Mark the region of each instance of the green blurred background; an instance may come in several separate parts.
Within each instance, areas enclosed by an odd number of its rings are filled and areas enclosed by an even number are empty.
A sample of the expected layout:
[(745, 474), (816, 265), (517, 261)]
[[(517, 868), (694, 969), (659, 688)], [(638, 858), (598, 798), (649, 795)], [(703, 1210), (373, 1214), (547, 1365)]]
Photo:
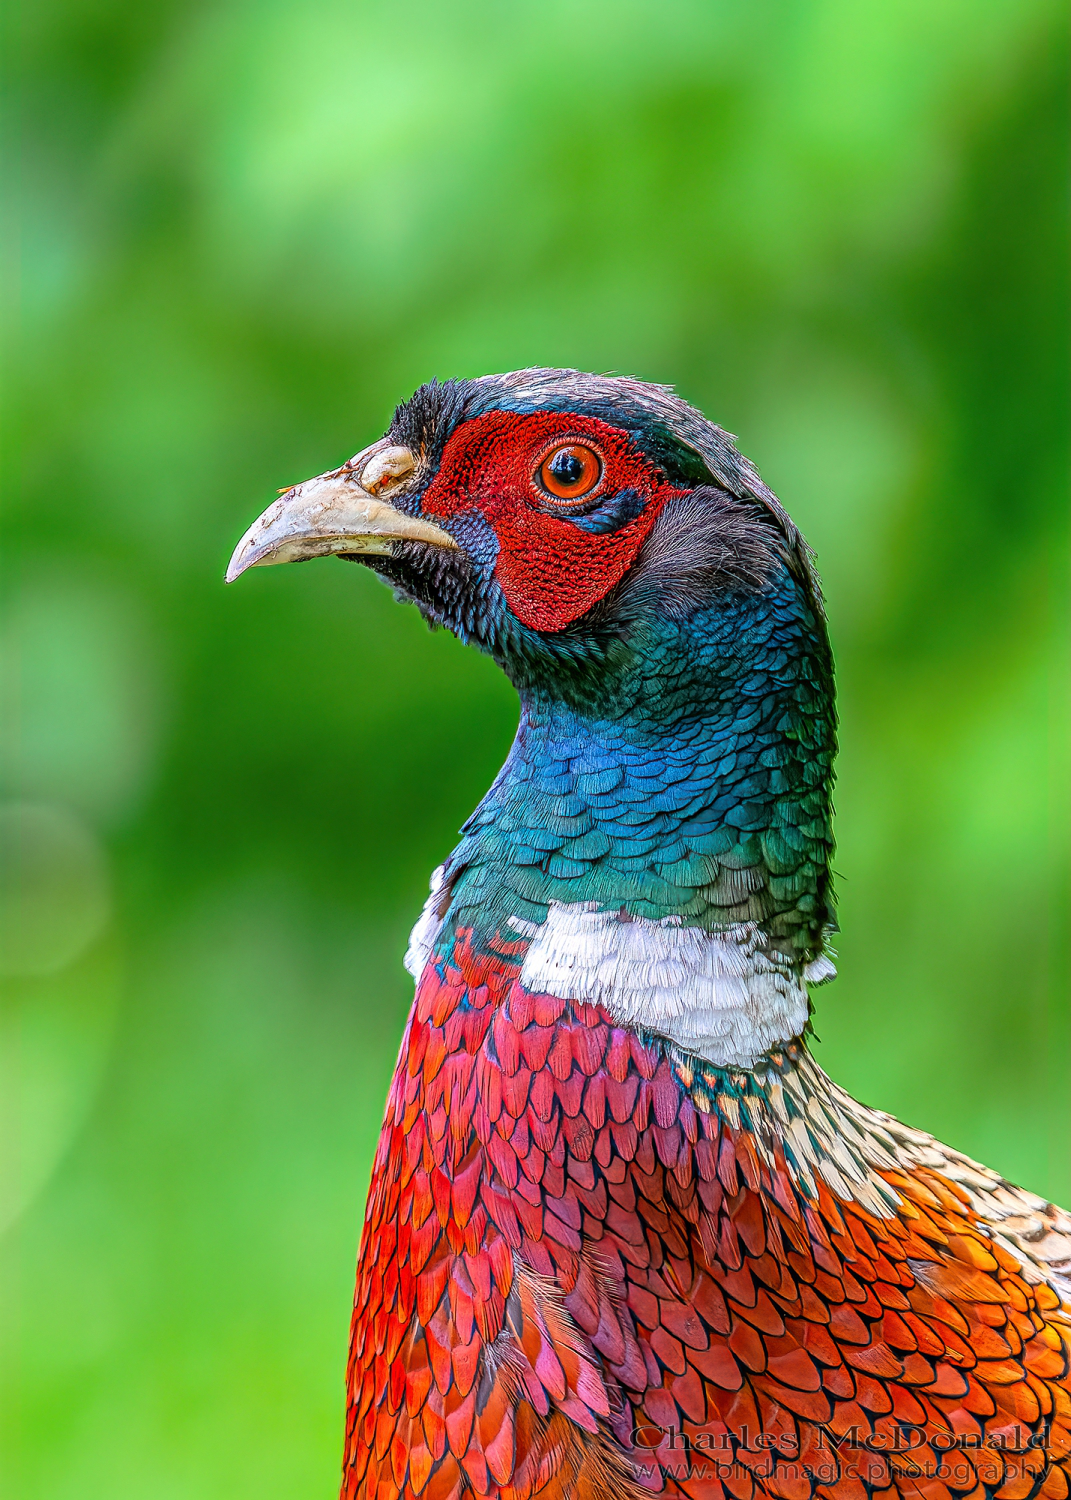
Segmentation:
[(381, 433), (395, 402), (427, 378), (556, 363), (666, 380), (734, 432), (811, 537), (826, 581), (840, 680), (841, 978), (818, 995), (822, 1062), (845, 1085), (1047, 1194), (1071, 1200), (1067, 981), (1065, 72), (1063, 7), (1050, 0), (578, 0), (571, 3), (38, 0), (7, 10), (8, 100), (22, 229), (5, 251), (12, 319), (5, 402), (0, 861), (3, 1406), (10, 1490), (51, 1500), (202, 1500), (332, 1495), (340, 1450), (343, 1360), (361, 1206), (388, 1079), (411, 993), (399, 959), (432, 869), (499, 766), (514, 727), (514, 695), (489, 662), (426, 629), (363, 571), (327, 562), (221, 582), (230, 547), (277, 487), (337, 464)]

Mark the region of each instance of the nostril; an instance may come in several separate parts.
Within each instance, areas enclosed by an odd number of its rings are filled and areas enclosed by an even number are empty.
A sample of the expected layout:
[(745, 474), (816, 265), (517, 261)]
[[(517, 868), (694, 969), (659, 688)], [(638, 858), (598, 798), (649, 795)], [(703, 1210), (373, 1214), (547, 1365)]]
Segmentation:
[(411, 451), (405, 446), (391, 446), (374, 455), (360, 472), (359, 481), (363, 489), (376, 496), (409, 476), (415, 468), (415, 460)]

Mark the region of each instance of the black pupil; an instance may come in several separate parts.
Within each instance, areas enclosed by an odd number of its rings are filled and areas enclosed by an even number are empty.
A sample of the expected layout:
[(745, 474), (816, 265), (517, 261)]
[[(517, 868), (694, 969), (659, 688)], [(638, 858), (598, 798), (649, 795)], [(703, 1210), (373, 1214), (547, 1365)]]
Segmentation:
[(549, 472), (562, 488), (571, 488), (576, 486), (584, 479), (585, 467), (581, 458), (572, 449), (563, 449), (553, 456), (549, 465)]

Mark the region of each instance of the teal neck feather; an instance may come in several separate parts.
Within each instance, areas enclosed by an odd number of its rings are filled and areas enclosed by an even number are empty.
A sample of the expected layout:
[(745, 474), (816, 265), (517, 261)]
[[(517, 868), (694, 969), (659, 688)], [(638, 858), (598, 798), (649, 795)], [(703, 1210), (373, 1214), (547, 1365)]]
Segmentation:
[(550, 904), (593, 903), (596, 909), (719, 932), (755, 923), (770, 947), (799, 968), (816, 958), (833, 917), (830, 873), (832, 764), (835, 746), (832, 674), (824, 628), (797, 581), (783, 567), (763, 592), (729, 592), (683, 622), (652, 613), (633, 625), (591, 671), (528, 670), (520, 687), (522, 708), (518, 733), (503, 770), (465, 828), (445, 872), (452, 889), (437, 952), (447, 952), (452, 933), (470, 928), (478, 942), (502, 941), (545, 921)]

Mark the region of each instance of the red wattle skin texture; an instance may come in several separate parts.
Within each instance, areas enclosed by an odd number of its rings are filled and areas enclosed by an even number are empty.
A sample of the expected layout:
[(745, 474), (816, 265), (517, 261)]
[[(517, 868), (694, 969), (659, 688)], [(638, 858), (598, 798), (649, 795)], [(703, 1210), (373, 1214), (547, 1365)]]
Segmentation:
[[(541, 632), (560, 632), (598, 602), (626, 574), (667, 499), (683, 492), (669, 485), (647, 456), (635, 449), (626, 432), (593, 418), (549, 411), (527, 415), (492, 411), (462, 424), (446, 443), (439, 472), (425, 494), (422, 507), (425, 516), (448, 518), (473, 507), (480, 511), (495, 531), (500, 545), (494, 573), (511, 610), (522, 623)], [(609, 496), (625, 489), (637, 491), (647, 502), (641, 515), (610, 534), (594, 534), (539, 508), (540, 498), (531, 476), (555, 439), (593, 442), (605, 460), (599, 496)]]

